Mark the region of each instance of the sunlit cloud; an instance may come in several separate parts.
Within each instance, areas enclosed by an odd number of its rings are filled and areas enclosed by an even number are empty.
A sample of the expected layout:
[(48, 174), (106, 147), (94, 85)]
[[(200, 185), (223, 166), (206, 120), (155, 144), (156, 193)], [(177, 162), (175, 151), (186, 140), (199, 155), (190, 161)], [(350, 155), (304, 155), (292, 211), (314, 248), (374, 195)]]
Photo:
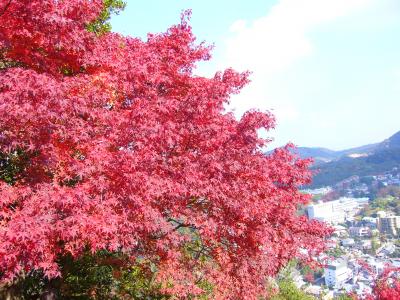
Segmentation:
[(253, 72), (252, 78), (253, 82), (244, 90), (242, 94), (233, 98), (230, 107), (235, 110), (238, 116), (248, 109), (254, 107), (264, 110), (273, 109), (280, 121), (291, 120), (298, 118), (298, 112), (294, 104), (288, 99), (273, 99), (269, 94), (269, 82), (271, 77), (285, 71), (298, 61), (313, 54), (315, 48), (310, 33), (322, 24), (336, 20), (341, 17), (369, 6), (375, 0), (281, 0), (264, 16), (251, 22), (244, 20), (238, 20), (232, 24), (230, 30), (231, 34), (226, 41), (226, 49), (220, 64), (219, 68), (232, 67), (240, 71), (249, 70)]

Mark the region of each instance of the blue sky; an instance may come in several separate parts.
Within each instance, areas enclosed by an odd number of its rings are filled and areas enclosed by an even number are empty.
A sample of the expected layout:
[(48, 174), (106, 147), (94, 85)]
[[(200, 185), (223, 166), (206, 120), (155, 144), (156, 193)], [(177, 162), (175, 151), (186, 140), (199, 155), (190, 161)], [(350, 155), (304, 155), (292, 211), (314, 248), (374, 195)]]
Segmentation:
[(230, 67), (240, 70), (253, 70), (251, 84), (245, 88), (241, 94), (233, 98), (228, 109), (233, 110), (238, 117), (248, 109), (272, 110), (277, 115), (278, 127), (267, 135), (275, 138), (272, 146), (280, 146), (290, 141), (300, 146), (319, 146), (334, 149), (342, 149), (380, 141), (400, 130), (400, 0), (269, 0), (260, 1), (226, 0), (211, 1), (207, 0), (159, 0), (137, 1), (128, 0), (128, 5), (124, 12), (112, 19), (113, 30), (128, 35), (145, 38), (148, 32), (161, 32), (179, 21), (180, 11), (190, 8), (193, 12), (191, 24), (198, 39), (215, 45), (212, 61), (199, 65), (197, 75), (212, 76), (215, 71)]

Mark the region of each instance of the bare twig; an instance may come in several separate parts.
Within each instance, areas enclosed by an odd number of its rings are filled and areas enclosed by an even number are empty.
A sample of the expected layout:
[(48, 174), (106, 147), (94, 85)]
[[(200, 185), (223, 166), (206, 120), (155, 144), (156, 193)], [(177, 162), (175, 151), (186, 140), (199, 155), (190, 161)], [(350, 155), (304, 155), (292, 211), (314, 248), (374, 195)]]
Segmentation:
[(176, 226), (169, 231), (160, 235), (151, 237), (154, 239), (160, 239), (165, 237), (169, 234), (176, 231), (181, 228), (189, 228), (194, 230), (198, 228), (193, 224), (191, 224), (183, 223), (171, 218), (169, 218), (168, 221), (176, 224)]

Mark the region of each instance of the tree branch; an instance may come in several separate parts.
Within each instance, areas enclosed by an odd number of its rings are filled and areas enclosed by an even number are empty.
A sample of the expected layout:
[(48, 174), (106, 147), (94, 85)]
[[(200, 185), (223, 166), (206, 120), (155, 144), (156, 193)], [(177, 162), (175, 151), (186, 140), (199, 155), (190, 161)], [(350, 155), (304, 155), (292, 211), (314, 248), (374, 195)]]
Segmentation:
[(196, 229), (198, 228), (193, 224), (191, 224), (183, 223), (171, 218), (170, 217), (167, 221), (176, 223), (176, 226), (169, 231), (162, 234), (161, 235), (152, 237), (154, 239), (158, 239), (166, 237), (169, 234), (176, 231), (181, 228), (185, 228)]
[(13, 0), (9, 0), (8, 2), (0, 13), (0, 17), (4, 14), (10, 5), (12, 1)]

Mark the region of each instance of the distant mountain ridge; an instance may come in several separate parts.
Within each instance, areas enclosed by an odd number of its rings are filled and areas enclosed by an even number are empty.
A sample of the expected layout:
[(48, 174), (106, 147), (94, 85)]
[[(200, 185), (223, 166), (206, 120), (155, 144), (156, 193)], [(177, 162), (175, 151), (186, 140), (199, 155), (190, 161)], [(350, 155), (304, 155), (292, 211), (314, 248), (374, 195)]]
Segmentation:
[(322, 148), (302, 147), (296, 148), (295, 152), (302, 158), (314, 158), (315, 163), (312, 168), (316, 172), (313, 181), (312, 187), (317, 187), (329, 185), (333, 185), (351, 176), (355, 175), (362, 176), (375, 175), (390, 171), (395, 167), (400, 167), (400, 131), (379, 143), (371, 144), (349, 149), (338, 151)]
[(313, 158), (316, 163), (322, 163), (331, 161), (339, 158), (341, 154), (337, 151), (332, 150), (325, 148), (300, 147), (297, 147), (295, 151), (300, 157), (305, 158)]

